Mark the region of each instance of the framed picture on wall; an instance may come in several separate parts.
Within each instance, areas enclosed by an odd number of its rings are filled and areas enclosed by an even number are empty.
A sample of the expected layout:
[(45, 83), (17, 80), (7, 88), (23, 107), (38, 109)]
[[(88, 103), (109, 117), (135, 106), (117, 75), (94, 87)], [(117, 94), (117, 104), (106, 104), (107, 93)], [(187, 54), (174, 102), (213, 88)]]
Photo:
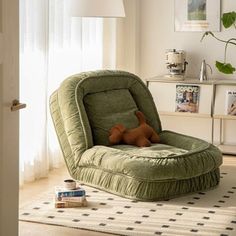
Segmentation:
[(220, 0), (175, 0), (175, 31), (220, 31)]

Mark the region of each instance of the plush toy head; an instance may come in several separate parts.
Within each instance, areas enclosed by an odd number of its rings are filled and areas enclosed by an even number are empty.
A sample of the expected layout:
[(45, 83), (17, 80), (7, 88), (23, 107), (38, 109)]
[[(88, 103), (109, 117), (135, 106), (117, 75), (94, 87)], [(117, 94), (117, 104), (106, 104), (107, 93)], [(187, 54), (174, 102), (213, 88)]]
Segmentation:
[(143, 113), (137, 110), (136, 115), (139, 121), (139, 125), (137, 128), (131, 129), (126, 129), (122, 124), (118, 124), (111, 128), (109, 134), (109, 138), (110, 144), (114, 145), (122, 143), (130, 145), (135, 145), (141, 147), (146, 147), (151, 145), (151, 143), (156, 143), (160, 142), (160, 138), (158, 134), (155, 132), (153, 128), (146, 123), (146, 121), (145, 117)]

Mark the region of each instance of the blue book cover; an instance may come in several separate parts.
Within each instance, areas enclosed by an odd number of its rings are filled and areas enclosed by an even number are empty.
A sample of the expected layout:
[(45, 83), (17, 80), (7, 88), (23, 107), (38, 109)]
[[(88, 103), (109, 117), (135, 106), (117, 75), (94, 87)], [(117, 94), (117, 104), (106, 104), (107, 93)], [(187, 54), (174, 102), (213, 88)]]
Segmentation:
[(86, 194), (84, 189), (80, 188), (77, 188), (73, 190), (69, 190), (62, 187), (55, 187), (55, 191), (56, 197), (60, 197), (58, 198), (65, 197), (78, 197), (85, 196), (85, 194)]

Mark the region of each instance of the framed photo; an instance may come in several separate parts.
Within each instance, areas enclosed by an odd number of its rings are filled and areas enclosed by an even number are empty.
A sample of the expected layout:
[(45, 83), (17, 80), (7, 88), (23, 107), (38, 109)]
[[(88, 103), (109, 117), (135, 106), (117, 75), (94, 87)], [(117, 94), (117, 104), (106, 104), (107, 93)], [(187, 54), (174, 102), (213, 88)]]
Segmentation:
[(175, 111), (178, 112), (183, 112), (198, 113), (199, 107), (199, 102), (200, 88), (199, 86), (191, 85), (176, 85), (176, 106)]
[(175, 0), (175, 31), (220, 31), (220, 0)]

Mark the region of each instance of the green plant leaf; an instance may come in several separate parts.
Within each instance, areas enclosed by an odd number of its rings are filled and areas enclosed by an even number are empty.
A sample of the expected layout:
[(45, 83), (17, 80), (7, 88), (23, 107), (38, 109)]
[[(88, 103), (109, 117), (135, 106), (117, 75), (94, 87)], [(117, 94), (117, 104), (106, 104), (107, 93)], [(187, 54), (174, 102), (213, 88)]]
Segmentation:
[(224, 13), (221, 19), (223, 24), (225, 28), (229, 28), (230, 27), (234, 24), (235, 24), (236, 18), (236, 12), (233, 11), (233, 12)]
[(218, 70), (223, 73), (226, 74), (233, 74), (236, 69), (229, 63), (224, 63), (217, 61), (216, 60), (216, 64), (215, 64)]

